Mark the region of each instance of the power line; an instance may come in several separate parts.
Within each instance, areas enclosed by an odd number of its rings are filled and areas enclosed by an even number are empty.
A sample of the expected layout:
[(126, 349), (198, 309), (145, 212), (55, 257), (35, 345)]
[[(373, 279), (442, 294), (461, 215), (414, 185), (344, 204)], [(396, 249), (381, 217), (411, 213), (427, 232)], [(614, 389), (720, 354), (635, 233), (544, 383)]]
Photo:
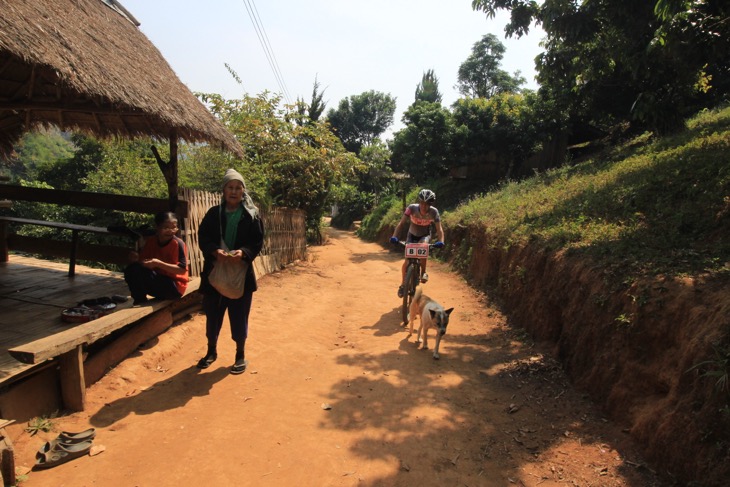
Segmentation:
[(248, 14), (253, 25), (270, 67), (274, 75), (279, 88), (286, 99), (287, 103), (291, 104), (291, 99), (277, 60), (272, 48), (255, 4), (255, 0), (243, 0), (247, 10)]

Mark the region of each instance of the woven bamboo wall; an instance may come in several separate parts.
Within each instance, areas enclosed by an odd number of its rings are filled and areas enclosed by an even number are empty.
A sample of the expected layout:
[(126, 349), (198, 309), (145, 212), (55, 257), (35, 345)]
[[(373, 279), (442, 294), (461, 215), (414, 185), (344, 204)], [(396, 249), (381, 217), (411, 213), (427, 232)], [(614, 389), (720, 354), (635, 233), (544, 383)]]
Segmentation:
[[(258, 277), (262, 276), (280, 269), (285, 265), (305, 257), (306, 251), (305, 212), (301, 210), (282, 208), (274, 208), (267, 211), (261, 211), (265, 237), (263, 248), (259, 256), (254, 262), (254, 268)], [(203, 266), (203, 256), (199, 246), (198, 235), (199, 226), (206, 212), (213, 206), (219, 205), (221, 201), (221, 195), (207, 192), (181, 188), (179, 192), (181, 198), (188, 202), (188, 214), (184, 219), (185, 241), (189, 249), (191, 276), (200, 276)]]

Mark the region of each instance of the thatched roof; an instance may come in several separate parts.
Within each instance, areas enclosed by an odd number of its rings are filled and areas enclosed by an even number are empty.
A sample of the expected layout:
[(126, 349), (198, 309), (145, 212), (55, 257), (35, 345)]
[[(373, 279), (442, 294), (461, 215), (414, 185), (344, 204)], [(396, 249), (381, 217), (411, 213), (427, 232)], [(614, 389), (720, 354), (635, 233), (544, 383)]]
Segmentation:
[(227, 131), (179, 79), (154, 45), (138, 30), (133, 17), (123, 15), (124, 9), (114, 0), (0, 0), (0, 151), (7, 152), (24, 132), (36, 126), (53, 124), (63, 129), (87, 131), (100, 136), (118, 135), (127, 136), (149, 135), (164, 138), (176, 137), (191, 142), (207, 142), (222, 146), (240, 156), (243, 150), (231, 133)]

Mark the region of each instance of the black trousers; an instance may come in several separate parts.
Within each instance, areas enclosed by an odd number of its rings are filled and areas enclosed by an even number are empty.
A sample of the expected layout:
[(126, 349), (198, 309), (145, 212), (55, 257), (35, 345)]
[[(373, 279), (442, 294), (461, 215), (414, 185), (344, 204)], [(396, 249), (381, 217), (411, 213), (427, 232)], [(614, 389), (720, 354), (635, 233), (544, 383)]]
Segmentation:
[(147, 299), (147, 295), (162, 299), (176, 299), (181, 297), (173, 279), (167, 276), (146, 268), (140, 262), (135, 262), (128, 265), (124, 272), (124, 276), (130, 290), (130, 293), (134, 301), (143, 301)]

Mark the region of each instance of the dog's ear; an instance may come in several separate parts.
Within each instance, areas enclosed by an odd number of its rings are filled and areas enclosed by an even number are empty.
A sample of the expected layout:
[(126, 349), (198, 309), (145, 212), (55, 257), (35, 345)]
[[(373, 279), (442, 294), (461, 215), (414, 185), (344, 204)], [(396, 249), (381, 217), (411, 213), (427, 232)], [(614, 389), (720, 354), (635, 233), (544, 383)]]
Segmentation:
[(436, 311), (434, 309), (430, 308), (429, 309), (429, 314), (430, 312), (431, 319), (435, 319)]
[(450, 313), (454, 310), (453, 306), (452, 308), (445, 310), (445, 313), (448, 315), (452, 314)]

